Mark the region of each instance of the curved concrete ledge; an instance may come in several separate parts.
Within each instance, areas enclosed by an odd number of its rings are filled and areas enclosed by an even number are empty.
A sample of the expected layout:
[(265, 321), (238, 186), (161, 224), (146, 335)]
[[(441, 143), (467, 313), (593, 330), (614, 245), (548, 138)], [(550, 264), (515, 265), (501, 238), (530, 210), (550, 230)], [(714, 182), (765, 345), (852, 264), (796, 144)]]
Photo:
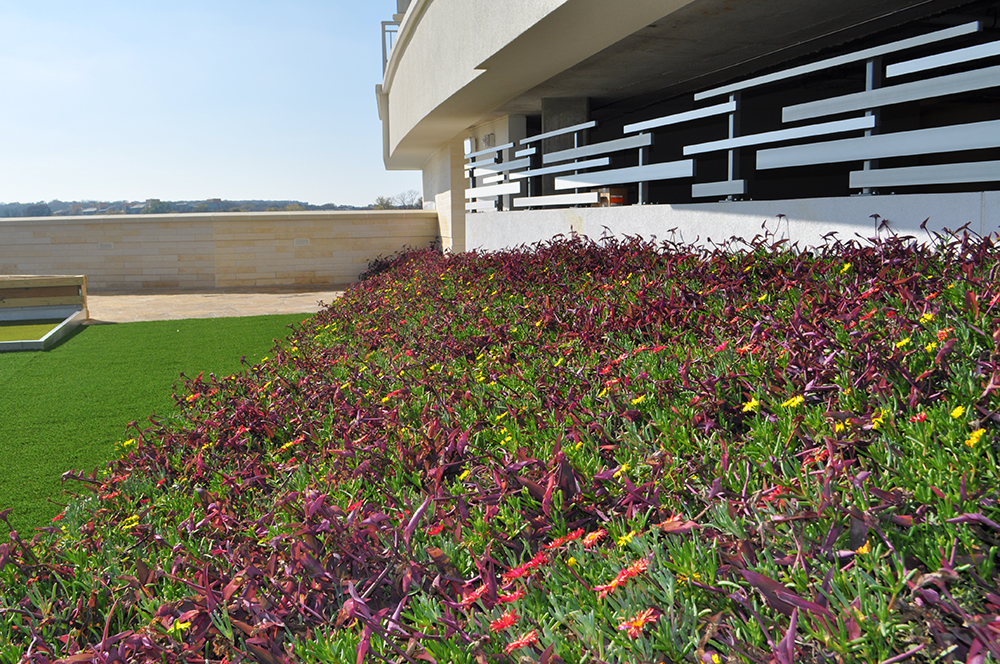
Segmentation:
[(378, 94), (383, 123), (387, 126), (386, 165), (394, 169), (420, 169), (429, 156), (467, 126), (474, 124), (511, 99), (687, 4), (694, 0), (631, 0), (626, 3), (610, 3), (605, 0), (507, 0), (501, 3), (485, 3), (462, 0), (424, 0), (413, 3), (405, 15)]

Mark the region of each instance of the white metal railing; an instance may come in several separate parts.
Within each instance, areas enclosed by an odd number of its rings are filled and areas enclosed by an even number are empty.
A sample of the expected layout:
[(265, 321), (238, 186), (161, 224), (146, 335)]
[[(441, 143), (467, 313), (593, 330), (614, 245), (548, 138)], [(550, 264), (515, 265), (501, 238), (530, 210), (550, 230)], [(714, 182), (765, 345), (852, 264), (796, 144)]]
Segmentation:
[[(755, 168), (759, 171), (861, 161), (863, 170), (849, 170), (849, 188), (866, 193), (877, 187), (910, 186), (992, 182), (1000, 182), (1000, 161), (979, 161), (878, 169), (878, 159), (931, 155), (1000, 148), (1000, 119), (880, 133), (879, 111), (884, 107), (1000, 87), (1000, 65), (983, 66), (956, 73), (933, 75), (935, 69), (972, 64), (1000, 56), (1000, 41), (978, 44), (884, 65), (881, 58), (916, 48), (922, 49), (976, 33), (982, 28), (977, 21), (751, 78), (694, 94), (694, 103), (726, 95), (728, 101), (623, 126), (623, 137), (581, 146), (582, 133), (598, 125), (593, 121), (522, 139), (511, 160), (504, 162), (504, 154), (516, 146), (511, 143), (466, 155), (468, 211), (485, 211), (505, 208), (519, 208), (597, 204), (596, 187), (638, 184), (639, 203), (645, 202), (649, 181), (691, 178), (691, 198), (724, 198), (746, 194), (746, 182), (739, 174), (739, 149), (756, 148)], [(781, 107), (780, 122), (789, 126), (765, 132), (740, 135), (741, 92), (836, 67), (864, 65), (865, 90)], [(652, 130), (715, 117), (727, 118), (728, 138), (679, 145), (685, 159), (649, 164), (649, 150), (653, 141)], [(728, 164), (727, 179), (715, 182), (693, 182), (699, 158), (726, 152)], [(531, 191), (532, 177), (554, 175), (554, 191), (574, 191), (538, 196)], [(573, 134), (575, 147), (546, 153), (542, 149), (544, 139)], [(638, 149), (638, 165), (614, 168), (612, 155)], [(901, 76), (924, 75), (923, 79), (895, 83)]]
[(392, 50), (400, 25), (399, 21), (394, 20), (390, 21), (381, 21), (382, 35), (382, 51), (383, 77), (387, 68), (389, 56)]

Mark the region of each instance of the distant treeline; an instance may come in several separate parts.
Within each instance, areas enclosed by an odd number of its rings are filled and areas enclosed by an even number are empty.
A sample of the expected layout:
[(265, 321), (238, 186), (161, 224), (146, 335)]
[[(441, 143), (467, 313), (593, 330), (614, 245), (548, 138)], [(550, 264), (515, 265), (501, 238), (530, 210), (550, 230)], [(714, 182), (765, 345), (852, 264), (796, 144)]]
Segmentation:
[(383, 209), (418, 209), (423, 206), (418, 192), (411, 190), (392, 197), (378, 197), (375, 202), (366, 206), (342, 205), (331, 203), (316, 205), (294, 200), (235, 200), (211, 199), (196, 201), (164, 201), (157, 199), (149, 199), (145, 201), (65, 201), (55, 200), (32, 203), (0, 203), (0, 218), (48, 216), (110, 214), (146, 214), (228, 212), (354, 210)]

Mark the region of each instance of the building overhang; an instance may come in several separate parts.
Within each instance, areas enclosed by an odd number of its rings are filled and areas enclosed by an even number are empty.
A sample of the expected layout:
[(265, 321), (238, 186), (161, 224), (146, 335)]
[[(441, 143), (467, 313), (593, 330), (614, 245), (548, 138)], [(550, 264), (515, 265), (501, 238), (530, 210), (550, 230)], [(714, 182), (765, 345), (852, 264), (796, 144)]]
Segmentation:
[(539, 114), (542, 98), (589, 97), (601, 106), (646, 94), (661, 94), (665, 98), (763, 71), (780, 63), (942, 12), (963, 4), (956, 0), (842, 0), (836, 3), (804, 3), (799, 0), (634, 0), (628, 3), (609, 3), (602, 0), (549, 0), (545, 2), (513, 2), (533, 6), (533, 13), (456, 0), (415, 0), (408, 10), (378, 94), (384, 133), (384, 159), (388, 169), (419, 169), (436, 150), (471, 126), (508, 114)]

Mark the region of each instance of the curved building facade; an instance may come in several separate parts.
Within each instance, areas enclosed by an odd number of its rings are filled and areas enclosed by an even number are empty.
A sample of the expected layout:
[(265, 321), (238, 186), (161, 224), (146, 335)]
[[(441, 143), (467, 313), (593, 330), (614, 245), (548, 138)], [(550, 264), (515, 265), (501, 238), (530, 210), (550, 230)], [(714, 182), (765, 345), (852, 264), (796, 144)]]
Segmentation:
[(846, 0), (836, 3), (804, 3), (799, 0), (508, 0), (491, 4), (456, 0), (400, 0), (398, 28), (377, 93), (386, 168), (422, 170), (425, 206), (437, 209), (445, 246), (455, 251), (506, 246), (572, 231), (600, 235), (600, 229), (665, 237), (670, 230), (689, 240), (748, 234), (744, 217), (759, 231), (761, 214), (775, 223), (771, 231), (795, 241), (815, 242), (829, 231), (876, 233), (889, 217), (900, 231), (930, 216), (932, 229), (968, 225), (978, 233), (996, 230), (1000, 183), (1000, 31), (997, 2)]

